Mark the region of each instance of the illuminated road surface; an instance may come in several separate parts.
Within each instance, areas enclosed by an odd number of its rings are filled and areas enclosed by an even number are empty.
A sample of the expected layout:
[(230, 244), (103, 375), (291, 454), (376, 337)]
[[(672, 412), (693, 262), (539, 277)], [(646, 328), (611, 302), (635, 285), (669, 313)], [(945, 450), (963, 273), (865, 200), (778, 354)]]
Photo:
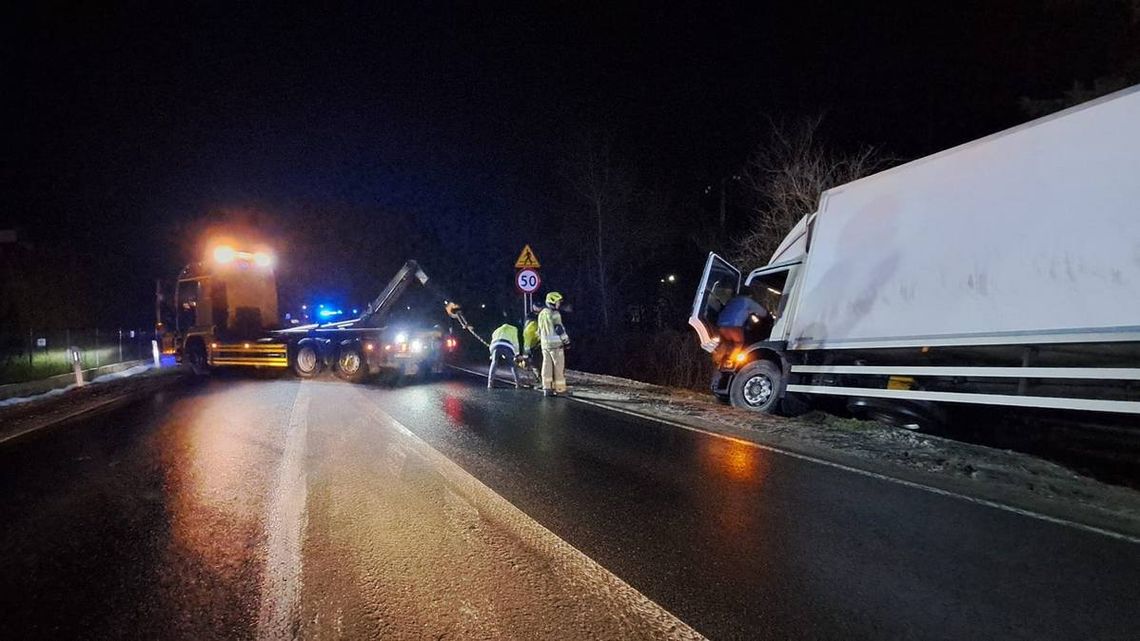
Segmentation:
[(657, 424), (526, 391), (481, 389), (476, 379), (390, 389), (333, 382), (226, 378), (155, 398), (0, 448), (0, 638), (657, 638), (692, 635), (685, 623), (711, 638), (1127, 639), (1140, 630), (1140, 545)]

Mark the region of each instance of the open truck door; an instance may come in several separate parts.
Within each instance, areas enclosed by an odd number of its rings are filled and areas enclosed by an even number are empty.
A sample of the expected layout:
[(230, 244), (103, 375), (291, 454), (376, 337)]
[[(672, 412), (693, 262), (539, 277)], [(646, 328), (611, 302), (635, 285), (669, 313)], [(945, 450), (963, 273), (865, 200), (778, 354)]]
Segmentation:
[(688, 323), (696, 330), (703, 350), (713, 353), (721, 340), (718, 331), (718, 316), (727, 303), (738, 294), (741, 284), (741, 271), (721, 257), (710, 251), (695, 298)]

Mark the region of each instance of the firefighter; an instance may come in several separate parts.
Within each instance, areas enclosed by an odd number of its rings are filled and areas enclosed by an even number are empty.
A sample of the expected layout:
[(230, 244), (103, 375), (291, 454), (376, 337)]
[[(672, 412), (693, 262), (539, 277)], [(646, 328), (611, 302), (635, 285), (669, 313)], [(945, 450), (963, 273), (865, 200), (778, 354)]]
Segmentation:
[[(493, 388), (495, 375), (499, 360), (507, 361), (514, 379), (515, 388), (519, 388), (520, 384), (516, 362), (519, 346), (518, 330), (512, 323), (505, 322), (493, 331), (489, 345), (490, 357), (490, 364), (487, 381), (487, 389)], [(503, 318), (507, 316), (504, 311)]]
[(542, 374), (544, 396), (552, 396), (566, 393), (564, 350), (570, 346), (570, 339), (563, 325), (559, 309), (564, 297), (558, 292), (549, 292), (545, 298), (546, 306), (538, 313), (537, 324), (539, 339), (543, 355)]

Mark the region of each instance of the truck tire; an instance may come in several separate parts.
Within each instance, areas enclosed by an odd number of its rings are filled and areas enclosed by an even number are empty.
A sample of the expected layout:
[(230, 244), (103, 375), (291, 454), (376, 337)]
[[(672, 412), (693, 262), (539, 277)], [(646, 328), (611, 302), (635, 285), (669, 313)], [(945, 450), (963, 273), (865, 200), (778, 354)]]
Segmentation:
[(946, 412), (934, 404), (915, 401), (857, 397), (848, 401), (847, 408), (854, 416), (868, 420), (873, 420), (894, 427), (915, 431), (936, 431), (948, 423)]
[(209, 369), (205, 345), (200, 341), (196, 340), (187, 344), (185, 348), (185, 360), (194, 376), (200, 377), (209, 374)]
[(323, 363), (318, 345), (311, 342), (306, 342), (299, 345), (293, 355), (292, 363), (293, 369), (297, 376), (303, 378), (312, 378), (318, 375), (323, 369)]
[(355, 383), (361, 382), (367, 377), (368, 367), (363, 352), (358, 344), (342, 345), (337, 355), (336, 366), (336, 375), (344, 380)]
[(783, 386), (783, 375), (781, 370), (775, 363), (765, 360), (758, 360), (747, 364), (738, 371), (731, 383), (729, 396), (731, 404), (737, 407), (770, 414), (776, 414), (780, 405), (780, 396)]

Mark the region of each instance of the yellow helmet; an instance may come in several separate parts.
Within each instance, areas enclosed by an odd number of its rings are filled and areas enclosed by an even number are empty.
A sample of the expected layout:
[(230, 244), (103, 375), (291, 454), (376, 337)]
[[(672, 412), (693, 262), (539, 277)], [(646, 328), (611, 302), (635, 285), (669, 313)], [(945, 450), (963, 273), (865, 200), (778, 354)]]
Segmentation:
[(563, 300), (563, 295), (555, 291), (547, 294), (545, 300), (546, 304), (552, 306), (556, 305)]

